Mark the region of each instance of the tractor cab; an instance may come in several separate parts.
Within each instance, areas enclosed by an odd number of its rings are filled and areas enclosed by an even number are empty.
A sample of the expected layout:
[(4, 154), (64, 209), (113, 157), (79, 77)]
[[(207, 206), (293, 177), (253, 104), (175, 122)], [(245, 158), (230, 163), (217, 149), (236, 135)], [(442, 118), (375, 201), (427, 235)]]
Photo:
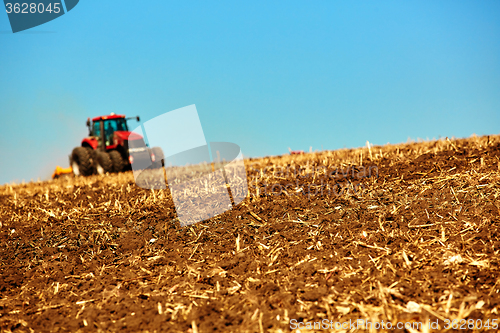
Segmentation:
[[(118, 145), (129, 137), (130, 133), (127, 124), (127, 120), (132, 118), (127, 118), (123, 115), (118, 115), (111, 113), (110, 115), (97, 117), (93, 118), (91, 123), (89, 118), (87, 121), (87, 125), (89, 129), (89, 143), (93, 149), (105, 150), (116, 149)], [(139, 117), (132, 117), (137, 119), (139, 122)]]

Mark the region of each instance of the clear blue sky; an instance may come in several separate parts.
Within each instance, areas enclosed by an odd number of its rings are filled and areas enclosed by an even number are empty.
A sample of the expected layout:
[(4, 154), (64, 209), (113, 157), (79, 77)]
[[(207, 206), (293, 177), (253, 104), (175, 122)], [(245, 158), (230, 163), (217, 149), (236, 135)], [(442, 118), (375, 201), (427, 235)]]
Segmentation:
[(239, 144), (247, 157), (286, 154), (288, 149), (315, 150), (363, 146), (367, 140), (375, 144), (398, 143), (408, 139), (495, 134), (500, 133), (500, 1), (222, 1), (110, 1), (83, 0), (69, 13), (51, 22), (17, 34), (12, 34), (6, 12), (0, 11), (0, 112), (3, 128), (0, 132), (0, 183), (49, 177), (56, 165), (68, 166), (68, 155), (87, 133), (85, 122), (87, 118), (112, 112), (141, 116), (144, 120), (187, 105), (196, 104), (207, 141), (227, 141)]

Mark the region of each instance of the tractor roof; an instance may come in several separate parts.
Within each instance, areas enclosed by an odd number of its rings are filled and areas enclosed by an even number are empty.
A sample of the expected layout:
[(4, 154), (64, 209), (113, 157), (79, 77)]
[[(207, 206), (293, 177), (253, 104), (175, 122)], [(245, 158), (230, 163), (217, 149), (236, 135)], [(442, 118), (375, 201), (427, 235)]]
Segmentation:
[(102, 120), (110, 119), (125, 118), (125, 115), (117, 115), (113, 113), (109, 114), (111, 115), (101, 116), (99, 116), (92, 119), (93, 123), (94, 122)]

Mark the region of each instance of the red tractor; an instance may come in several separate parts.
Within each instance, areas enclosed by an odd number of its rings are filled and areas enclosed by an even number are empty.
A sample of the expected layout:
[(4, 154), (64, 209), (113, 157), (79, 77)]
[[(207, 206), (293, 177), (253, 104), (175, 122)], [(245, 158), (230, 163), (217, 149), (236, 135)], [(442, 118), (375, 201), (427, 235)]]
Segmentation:
[(74, 148), (70, 157), (70, 165), (75, 175), (88, 176), (94, 174), (104, 174), (108, 172), (119, 172), (131, 169), (132, 163), (137, 163), (144, 166), (142, 168), (162, 168), (163, 153), (160, 147), (148, 148), (141, 135), (129, 131), (127, 124), (127, 120), (132, 119), (140, 120), (139, 116), (126, 118), (124, 115), (117, 115), (112, 113), (109, 115), (96, 117), (91, 120), (87, 119), (87, 126), (89, 129), (89, 136), (83, 139), (80, 147)]

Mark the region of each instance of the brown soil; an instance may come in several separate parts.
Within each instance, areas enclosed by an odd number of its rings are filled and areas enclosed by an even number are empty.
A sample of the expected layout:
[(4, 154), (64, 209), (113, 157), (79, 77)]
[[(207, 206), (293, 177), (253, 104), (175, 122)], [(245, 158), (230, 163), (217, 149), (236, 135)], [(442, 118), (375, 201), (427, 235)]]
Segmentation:
[(491, 136), (450, 141), (446, 140), (246, 160), (251, 194), (242, 204), (208, 221), (180, 228), (168, 190), (145, 190), (136, 186), (131, 173), (83, 178), (64, 178), (48, 182), (0, 186), (0, 327), (3, 332), (109, 331), (192, 332), (286, 332), (291, 330), (290, 320), (316, 322), (326, 319), (343, 322), (360, 319), (389, 322), (438, 321), (442, 331), (445, 319), (500, 320), (500, 232), (500, 160), (500, 136)]

